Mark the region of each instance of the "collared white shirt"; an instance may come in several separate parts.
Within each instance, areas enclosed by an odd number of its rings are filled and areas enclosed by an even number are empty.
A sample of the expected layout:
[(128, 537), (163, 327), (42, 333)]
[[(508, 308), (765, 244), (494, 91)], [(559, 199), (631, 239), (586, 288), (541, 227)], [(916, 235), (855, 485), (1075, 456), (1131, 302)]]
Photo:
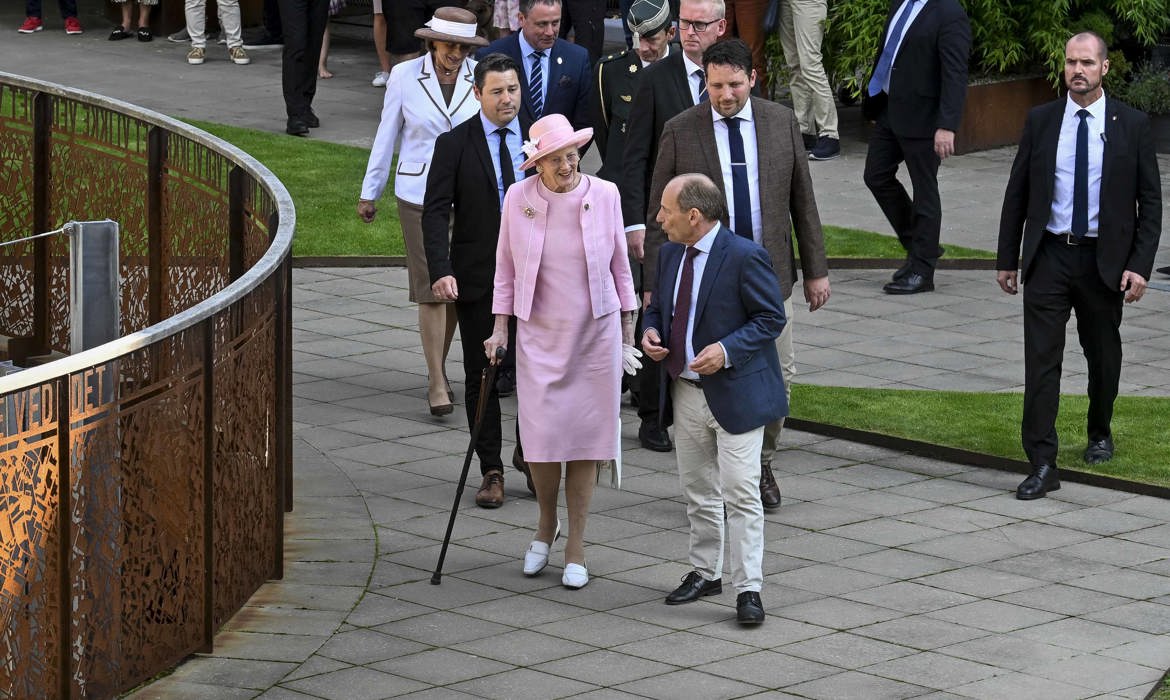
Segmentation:
[(700, 72), (703, 70), (701, 65), (696, 64), (690, 60), (684, 51), (683, 56), (683, 60), (687, 75), (693, 103), (697, 105), (700, 101)]
[[(526, 86), (530, 85), (531, 81), (531, 72), (533, 63), (532, 56), (537, 50), (528, 43), (525, 38), (523, 32), (517, 32), (522, 58), (522, 69), (524, 72)], [(550, 56), (552, 48), (544, 50), (541, 63), (542, 90), (541, 95), (543, 102), (547, 102), (549, 73)]]
[[(694, 322), (699, 290), (705, 266), (717, 234), (721, 226), (720, 222), (716, 222), (710, 230), (692, 246), (700, 252), (693, 259), (693, 277), (690, 297), (689, 314), (686, 327), (686, 352), (684, 366), (680, 376), (688, 379), (699, 380), (699, 375), (689, 368), (696, 354), (692, 342)], [(672, 298), (677, 300), (678, 292), (686, 262), (685, 250), (676, 275)], [(730, 366), (730, 360), (724, 350), (725, 360), (725, 366)]]
[[(481, 110), (479, 114), (483, 126), (496, 180), (501, 210), (505, 192), (500, 165), (499, 138), (495, 131), (499, 128), (486, 117)], [(519, 166), (523, 164), (525, 158), (522, 151), (522, 143), (519, 119), (515, 117), (505, 126), (510, 132), (506, 137), (506, 141), (511, 158), (514, 176), (514, 182), (518, 182), (526, 177)]]
[[(895, 47), (894, 54), (894, 58), (896, 61), (897, 54), (904, 39), (914, 21), (929, 0), (916, 0), (910, 8), (910, 13), (902, 32)], [(891, 29), (896, 25), (901, 15), (907, 11), (906, 6), (912, 0), (904, 0), (898, 11), (894, 16), (890, 24)], [(889, 77), (892, 76), (892, 63), (891, 69), (887, 74), (886, 83), (882, 85), (882, 89), (888, 94), (889, 90)], [(893, 37), (887, 37), (888, 40)]]
[[(751, 207), (750, 215), (754, 242), (761, 243), (762, 215), (759, 183), (758, 142), (750, 98), (739, 113), (734, 116), (741, 119), (740, 132), (743, 141), (746, 161), (749, 196)], [(728, 126), (723, 117), (713, 107), (711, 111), (714, 122), (714, 132), (732, 231), (736, 230), (735, 221), (744, 213), (735, 211)]]
[[(1080, 120), (1076, 113), (1082, 108), (1069, 97), (1066, 100), (1057, 147), (1053, 197), (1047, 230), (1056, 234), (1071, 233), (1075, 168), (1076, 136)], [(1105, 143), (1105, 123), (1106, 101), (1103, 91), (1101, 97), (1084, 109), (1088, 110), (1090, 116), (1086, 118), (1088, 129), (1088, 237), (1097, 237), (1099, 228), (1099, 212), (1103, 154)]]

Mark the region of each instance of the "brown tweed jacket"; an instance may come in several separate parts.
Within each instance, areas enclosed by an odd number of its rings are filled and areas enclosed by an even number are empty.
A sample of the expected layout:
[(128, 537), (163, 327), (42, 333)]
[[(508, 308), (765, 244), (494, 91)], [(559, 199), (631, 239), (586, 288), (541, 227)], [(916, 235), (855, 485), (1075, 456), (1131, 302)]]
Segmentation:
[[(821, 226), (814, 195), (813, 186), (798, 124), (792, 109), (754, 96), (750, 100), (757, 133), (757, 152), (763, 227), (762, 244), (769, 254), (785, 299), (791, 295), (796, 275), (792, 236), (794, 230), (799, 251), (802, 271), (806, 279), (825, 277), (828, 271)], [(724, 185), (715, 138), (711, 106), (705, 103), (684, 111), (666, 123), (659, 146), (648, 205), (644, 266), (644, 288), (653, 289), (656, 283), (658, 250), (667, 239), (656, 219), (665, 185), (677, 174), (700, 173), (707, 175), (724, 191)]]

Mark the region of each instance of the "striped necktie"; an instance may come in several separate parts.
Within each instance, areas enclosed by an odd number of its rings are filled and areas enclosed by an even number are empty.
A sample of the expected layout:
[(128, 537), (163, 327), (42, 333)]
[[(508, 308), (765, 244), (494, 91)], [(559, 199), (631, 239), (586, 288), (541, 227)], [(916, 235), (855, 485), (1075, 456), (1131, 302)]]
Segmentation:
[(539, 119), (542, 115), (544, 105), (543, 100), (543, 77), (541, 64), (544, 53), (541, 51), (531, 53), (532, 63), (532, 67), (530, 76), (529, 89), (534, 118)]

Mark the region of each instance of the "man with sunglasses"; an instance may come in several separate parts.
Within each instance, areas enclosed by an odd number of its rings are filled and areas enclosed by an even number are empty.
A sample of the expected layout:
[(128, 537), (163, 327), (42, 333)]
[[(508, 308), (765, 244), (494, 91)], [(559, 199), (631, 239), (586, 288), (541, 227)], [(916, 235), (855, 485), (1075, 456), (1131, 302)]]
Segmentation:
[[(679, 38), (683, 51), (675, 51), (644, 69), (634, 96), (627, 128), (623, 173), (620, 182), (623, 216), (631, 257), (638, 262), (644, 262), (644, 243), (648, 217), (657, 216), (657, 206), (647, 213), (647, 205), (658, 145), (665, 123), (683, 111), (707, 100), (706, 83), (702, 67), (703, 52), (725, 34), (724, 0), (681, 0), (679, 12)], [(657, 451), (670, 451), (672, 446), (665, 426), (670, 422), (663, 407), (659, 405), (656, 372), (642, 372), (646, 379), (639, 392), (640, 442), (645, 448)]]

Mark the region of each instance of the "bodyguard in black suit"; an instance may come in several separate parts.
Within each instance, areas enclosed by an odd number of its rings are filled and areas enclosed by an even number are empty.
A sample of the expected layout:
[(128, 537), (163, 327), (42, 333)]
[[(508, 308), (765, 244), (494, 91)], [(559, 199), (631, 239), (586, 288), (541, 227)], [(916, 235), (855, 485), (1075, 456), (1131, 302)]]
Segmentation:
[[(496, 52), (508, 55), (522, 68), (519, 76), (523, 101), (520, 115), (530, 123), (547, 114), (562, 114), (578, 129), (590, 127), (591, 64), (588, 53), (584, 48), (558, 38), (562, 9), (560, 0), (520, 0), (520, 30), (498, 40), (476, 53), (477, 59)], [(533, 61), (533, 52), (543, 52), (538, 73)], [(542, 86), (534, 99), (532, 87), (538, 83)]]
[(298, 136), (308, 136), (310, 128), (318, 128), (319, 119), (312, 109), (318, 75), (318, 62), (328, 18), (329, 0), (278, 0), (283, 35), (282, 58), (282, 90), (287, 114), (286, 133)]
[(1078, 335), (1087, 361), (1089, 406), (1084, 460), (1092, 465), (1112, 459), (1114, 448), (1110, 424), (1119, 382), (1122, 352), (1119, 331), (1123, 304), (1138, 301), (1146, 290), (1161, 232), (1161, 185), (1148, 116), (1104, 95), (1100, 84), (1109, 67), (1105, 42), (1095, 34), (1082, 32), (1066, 43), (1064, 74), (1068, 97), (1033, 109), (1028, 116), (1006, 190), (1001, 219), (996, 278), (1005, 293), (1017, 294), (1019, 278), (1024, 282), (1025, 383), (1021, 442), (1034, 471), (1017, 489), (1017, 498), (1030, 501), (1058, 488), (1056, 421), (1066, 326), (1072, 309), (1076, 312)]
[[(940, 256), (941, 206), (936, 175), (941, 161), (954, 153), (954, 138), (964, 108), (971, 34), (968, 18), (958, 0), (894, 0), (863, 100), (863, 114), (875, 123), (869, 142), (864, 179), (907, 253), (906, 261), (883, 290), (891, 294), (910, 294), (934, 290), (934, 269)], [(914, 193), (912, 200), (896, 176), (899, 163), (906, 162)]]
[[(519, 168), (525, 157), (520, 147), (527, 134), (528, 123), (519, 115), (520, 101), (519, 68), (511, 58), (499, 53), (489, 55), (476, 64), (473, 89), (482, 111), (437, 138), (427, 183), (422, 218), (424, 244), (432, 288), (438, 298), (455, 301), (463, 352), (466, 410), (469, 427), (473, 424), (479, 396), (480, 375), (488, 363), (481, 342), (493, 333), (492, 297), (501, 206), (506, 187), (525, 176)], [(503, 503), (503, 469), (501, 455), (501, 423), (498, 391), (493, 385), (475, 449), (480, 460), (483, 482), (475, 498), (480, 507), (497, 507)]]

